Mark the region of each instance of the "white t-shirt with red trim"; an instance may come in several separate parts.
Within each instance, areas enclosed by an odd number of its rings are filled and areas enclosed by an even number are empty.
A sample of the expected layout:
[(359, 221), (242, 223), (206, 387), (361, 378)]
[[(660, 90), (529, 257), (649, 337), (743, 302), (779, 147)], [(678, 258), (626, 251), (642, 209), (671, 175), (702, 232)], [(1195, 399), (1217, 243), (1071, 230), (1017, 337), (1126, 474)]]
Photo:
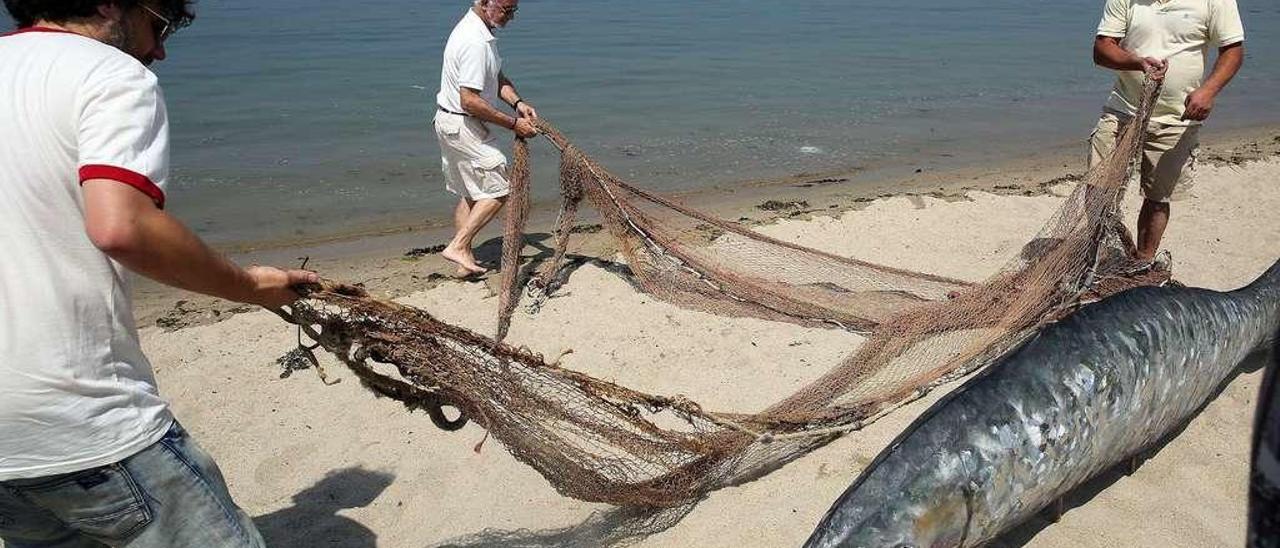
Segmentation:
[(87, 179), (111, 179), (138, 189), (163, 207), (168, 169), (168, 125), (164, 100), (154, 74), (134, 58), (113, 47), (80, 35), (46, 29), (26, 29), (0, 37), (0, 481), (74, 472), (122, 460), (159, 440), (174, 419), (158, 393), (151, 368), (139, 345), (125, 270), (92, 244), (84, 227), (84, 202), (80, 184)]

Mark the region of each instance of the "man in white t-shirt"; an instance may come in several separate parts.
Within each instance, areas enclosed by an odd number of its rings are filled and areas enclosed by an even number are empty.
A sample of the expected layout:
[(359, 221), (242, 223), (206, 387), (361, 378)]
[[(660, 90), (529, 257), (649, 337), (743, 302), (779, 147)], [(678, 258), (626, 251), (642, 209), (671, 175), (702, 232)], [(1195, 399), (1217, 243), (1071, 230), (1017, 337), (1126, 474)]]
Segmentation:
[[(538, 134), (531, 120), (537, 117), (536, 110), (518, 95), (513, 84), (502, 72), (502, 60), (498, 53), (494, 29), (504, 27), (515, 17), (519, 0), (477, 0), (449, 35), (443, 56), (440, 90), (436, 97), (437, 109), (434, 123), (442, 154), (442, 166), (447, 189), (460, 197), (454, 215), (455, 235), (440, 255), (457, 264), (456, 277), (468, 277), (484, 273), (485, 269), (477, 264), (472, 249), (474, 237), (501, 209), (509, 192), (506, 156), (495, 146), (496, 138), (488, 131), (491, 124), (507, 128), (523, 139)], [(505, 114), (495, 107), (501, 99), (514, 108), (517, 116)]]
[(5, 256), (0, 262), (0, 537), (8, 548), (32, 546), (84, 547), (261, 546), (263, 542), (252, 521), (233, 503), (217, 466), (176, 423), (167, 403), (159, 396), (150, 365), (139, 345), (126, 276), (126, 269), (179, 288), (273, 308), (298, 299), (291, 286), (316, 281), (315, 274), (262, 267), (243, 269), (212, 250), (164, 209), (169, 172), (167, 109), (155, 76), (146, 66), (165, 57), (164, 39), (192, 19), (188, 0), (4, 0), (19, 30), (0, 36), (0, 244)]
[[(1137, 225), (1138, 260), (1153, 261), (1170, 216), (1169, 200), (1176, 186), (1191, 184), (1199, 142), (1199, 127), (1212, 111), (1217, 96), (1238, 71), (1244, 60), (1244, 31), (1235, 0), (1107, 0), (1092, 52), (1096, 64), (1121, 71), (1090, 141), (1090, 166), (1098, 162), (1113, 149), (1116, 135), (1134, 116), (1141, 94), (1144, 72), (1163, 79), (1163, 87), (1152, 116), (1144, 144), (1140, 174), (1141, 188), (1144, 199)], [(1218, 57), (1208, 78), (1203, 77), (1210, 47), (1218, 49)]]

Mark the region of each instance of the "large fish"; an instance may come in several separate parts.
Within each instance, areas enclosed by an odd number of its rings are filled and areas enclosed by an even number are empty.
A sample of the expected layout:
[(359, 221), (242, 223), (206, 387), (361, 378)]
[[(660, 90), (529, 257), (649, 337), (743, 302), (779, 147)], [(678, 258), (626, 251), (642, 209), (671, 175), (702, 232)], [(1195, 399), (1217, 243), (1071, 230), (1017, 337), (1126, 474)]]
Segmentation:
[(907, 547), (977, 546), (1027, 519), (1075, 487), (1155, 443), (1189, 419), (1254, 349), (1264, 348), (1280, 328), (1280, 265), (1279, 261), (1248, 287), (1225, 293), (1193, 288), (1136, 288), (1087, 307), (1056, 324), (929, 409), (889, 446), (836, 502), (809, 539), (806, 546)]

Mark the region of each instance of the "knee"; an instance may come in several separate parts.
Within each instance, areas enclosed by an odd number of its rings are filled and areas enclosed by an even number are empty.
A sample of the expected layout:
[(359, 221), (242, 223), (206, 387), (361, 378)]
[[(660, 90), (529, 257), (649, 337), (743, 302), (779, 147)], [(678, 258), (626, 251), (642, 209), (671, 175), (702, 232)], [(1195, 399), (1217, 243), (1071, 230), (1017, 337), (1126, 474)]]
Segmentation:
[(499, 197), (487, 198), (476, 201), (476, 207), (484, 209), (499, 209), (504, 205), (508, 197), (504, 195)]
[(1149, 213), (1159, 213), (1168, 214), (1170, 210), (1170, 204), (1167, 202), (1157, 201), (1148, 199), (1144, 199), (1142, 209)]

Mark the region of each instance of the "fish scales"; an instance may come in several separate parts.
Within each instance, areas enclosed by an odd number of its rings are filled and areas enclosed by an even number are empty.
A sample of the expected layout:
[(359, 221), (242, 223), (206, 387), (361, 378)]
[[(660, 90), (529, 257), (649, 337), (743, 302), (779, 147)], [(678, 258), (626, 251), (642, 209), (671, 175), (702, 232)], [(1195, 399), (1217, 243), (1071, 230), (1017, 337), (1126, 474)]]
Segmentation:
[(805, 546), (914, 547), (977, 546), (1022, 522), (1078, 486), (1154, 444), (1187, 421), (1254, 350), (1268, 347), (1280, 326), (1280, 265), (1279, 261), (1253, 283), (1236, 291), (1220, 292), (1197, 288), (1149, 287), (1133, 289), (1087, 307), (1053, 325), (930, 408), (881, 453), (827, 513)]

